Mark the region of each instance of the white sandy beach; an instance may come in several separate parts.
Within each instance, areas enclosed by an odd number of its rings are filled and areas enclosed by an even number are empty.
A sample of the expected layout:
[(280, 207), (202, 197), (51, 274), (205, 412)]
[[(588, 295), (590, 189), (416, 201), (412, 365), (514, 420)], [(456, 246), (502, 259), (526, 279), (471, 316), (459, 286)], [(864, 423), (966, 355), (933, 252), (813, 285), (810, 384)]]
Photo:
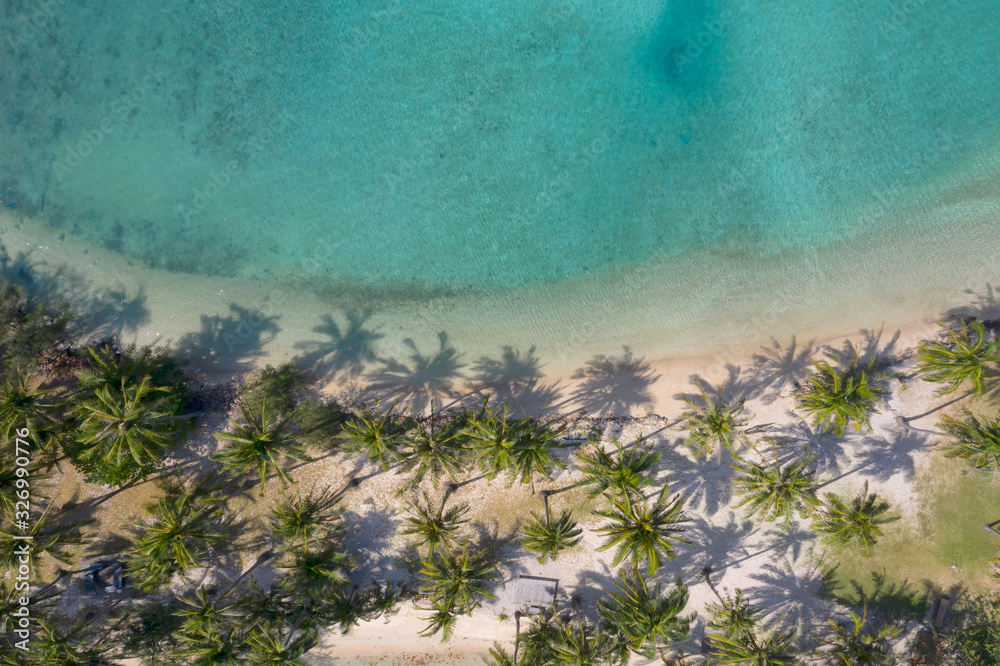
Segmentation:
[[(799, 302), (802, 291), (788, 295), (783, 319), (711, 322), (711, 307), (683, 338), (656, 334), (659, 309), (669, 307), (670, 293), (611, 295), (593, 314), (603, 325), (569, 339), (561, 336), (561, 318), (571, 316), (569, 308), (526, 328), (504, 316), (514, 299), (530, 300), (531, 295), (444, 299), (416, 310), (406, 303), (372, 315), (369, 326), (385, 334), (374, 347), (377, 357), (406, 361), (412, 351), (401, 340), (412, 337), (418, 350), (433, 355), (440, 329), (470, 363), (479, 356), (498, 356), (496, 340), (506, 340), (523, 352), (536, 345), (544, 374), (528, 382), (534, 394), (553, 393), (550, 409), (564, 414), (583, 407), (592, 415), (663, 415), (606, 430), (604, 437), (630, 442), (643, 435), (665, 455), (657, 481), (684, 495), (696, 546), (681, 546), (677, 560), (666, 565), (663, 582), (679, 575), (691, 585), (691, 609), (701, 616), (712, 595), (699, 576), (703, 566), (713, 565), (717, 587), (745, 590), (774, 616), (797, 622), (806, 634), (843, 612), (819, 598), (823, 549), (802, 522), (785, 535), (775, 528), (757, 527), (728, 508), (728, 466), (717, 459), (698, 460), (679, 444), (680, 434), (672, 425), (682, 406), (677, 395), (694, 391), (695, 376), (715, 388), (724, 383), (750, 396), (746, 406), (761, 434), (782, 435), (817, 454), (820, 479), (838, 478), (827, 490), (851, 492), (866, 482), (891, 501), (903, 519), (892, 529), (914, 529), (920, 508), (914, 484), (931, 459), (933, 442), (898, 424), (896, 416), (922, 414), (940, 401), (924, 383), (913, 380), (905, 392), (895, 379), (891, 398), (873, 422), (873, 433), (851, 434), (840, 442), (815, 436), (793, 411), (792, 385), (809, 371), (808, 358), (829, 343), (838, 347), (847, 335), (862, 344), (861, 328), (883, 327), (880, 344), (899, 352), (935, 332), (934, 320), (947, 310), (968, 306), (987, 316), (996, 306), (983, 265), (999, 249), (983, 245), (968, 248), (973, 256), (920, 293), (907, 293), (892, 271), (910, 263), (910, 256), (935, 256), (918, 236), (894, 243), (914, 246), (884, 259), (885, 265), (861, 284), (844, 275), (843, 295), (852, 307), (817, 309), (813, 301)], [(11, 265), (21, 251), (27, 252), (26, 274), (42, 285), (55, 279), (71, 301), (108, 307), (93, 336), (114, 334), (139, 344), (201, 346), (189, 370), (206, 381), (218, 381), (310, 352), (322, 316), (335, 310), (323, 298), (300, 289), (160, 271), (132, 265), (110, 251), (64, 240), (41, 227), (8, 215), (0, 219), (0, 233)], [(451, 643), (416, 636), (424, 625), (421, 611), (408, 602), (396, 617), (358, 627), (347, 637), (331, 634), (310, 654), (318, 657), (371, 658), (372, 663), (406, 656), (406, 663), (439, 663), (481, 654), (496, 641), (511, 647), (515, 626), (497, 619), (516, 610), (509, 581), (521, 574), (559, 578), (562, 603), (578, 597), (587, 609), (611, 584), (610, 555), (597, 552), (599, 519), (589, 514), (591, 503), (577, 490), (553, 496), (554, 509), (574, 507), (585, 529), (585, 541), (553, 564), (541, 565), (525, 554), (506, 562), (497, 599), (459, 621)], [(384, 575), (386, 565), (406, 548), (403, 537), (391, 536), (398, 521), (400, 477), (381, 473), (349, 492), (346, 505), (366, 531), (353, 534), (365, 575)], [(472, 505), (474, 519), (496, 538), (508, 537), (529, 509), (540, 510), (540, 501), (523, 488), (482, 480), (457, 490), (455, 499)], [(442, 401), (460, 396), (475, 399), (463, 372), (441, 379), (414, 371), (394, 389), (419, 407), (430, 393)], [(295, 475), (304, 491), (314, 484), (340, 487), (355, 463), (339, 455), (308, 466)], [(358, 375), (344, 369), (325, 378), (328, 393), (362, 395), (377, 363), (367, 356)], [(580, 374), (595, 354), (606, 354), (610, 364), (602, 372)], [(734, 298), (733, 289), (765, 289), (766, 274), (761, 284), (718, 286), (718, 297)], [(697, 653), (704, 622), (699, 619), (685, 649)], [(567, 472), (539, 488), (563, 488), (575, 481)], [(481, 331), (484, 321), (495, 322), (487, 341)], [(623, 343), (632, 347), (631, 361), (621, 350)], [(221, 424), (203, 424), (203, 436)], [(934, 417), (913, 424), (928, 428)], [(985, 569), (976, 579), (989, 585)], [(704, 336), (700, 349), (690, 340)], [(628, 312), (645, 313), (637, 322)]]

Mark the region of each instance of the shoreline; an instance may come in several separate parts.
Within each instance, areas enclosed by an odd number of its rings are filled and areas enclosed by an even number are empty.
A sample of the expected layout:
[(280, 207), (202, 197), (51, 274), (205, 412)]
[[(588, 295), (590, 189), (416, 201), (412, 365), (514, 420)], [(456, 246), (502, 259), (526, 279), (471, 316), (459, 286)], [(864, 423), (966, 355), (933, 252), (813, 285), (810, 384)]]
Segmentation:
[[(436, 386), (444, 393), (461, 393), (476, 381), (477, 363), (497, 361), (506, 346), (532, 363), (530, 379), (538, 385), (557, 385), (570, 392), (590, 365), (605, 359), (609, 373), (631, 364), (642, 364), (644, 389), (653, 400), (633, 405), (633, 413), (670, 410), (674, 404), (666, 399), (707, 368), (749, 368), (771, 346), (776, 354), (787, 353), (793, 343), (797, 354), (883, 327), (883, 340), (899, 334), (899, 344), (909, 346), (937, 330), (936, 322), (951, 310), (1000, 307), (992, 296), (990, 275), (983, 276), (979, 266), (1000, 265), (1000, 244), (972, 243), (963, 266), (929, 286), (914, 281), (912, 293), (896, 293), (891, 287), (907, 284), (905, 276), (895, 276), (895, 285), (886, 282), (895, 267), (891, 263), (872, 276), (843, 276), (861, 290), (834, 281), (829, 284), (829, 305), (815, 303), (816, 277), (780, 299), (785, 312), (777, 313), (727, 290), (735, 275), (712, 287), (719, 307), (706, 303), (700, 320), (682, 324), (661, 317), (674, 294), (684, 294), (642, 276), (659, 268), (646, 265), (631, 274), (499, 294), (434, 299), (421, 305), (399, 304), (371, 314), (337, 308), (317, 293), (291, 286), (178, 273), (144, 267), (112, 251), (60, 235), (40, 224), (5, 212), (0, 215), (0, 238), (8, 255), (5, 270), (34, 278), (29, 287), (61, 298), (94, 315), (84, 337), (117, 337), (124, 343), (172, 346), (192, 361), (186, 370), (207, 382), (242, 375), (268, 363), (276, 365), (298, 358), (312, 361), (329, 392), (351, 390), (370, 382), (392, 364), (399, 370), (390, 380), (408, 384), (400, 390)], [(762, 266), (739, 283), (745, 293), (762, 293), (768, 266)], [(974, 215), (950, 231), (956, 238), (979, 234), (982, 225)], [(350, 317), (354, 316), (371, 344), (352, 348)], [(720, 309), (724, 299), (734, 299), (746, 313), (731, 318)], [(821, 253), (838, 260), (838, 248), (817, 248), (814, 267), (822, 268)], [(451, 364), (445, 377), (424, 366), (443, 359)], [(905, 241), (930, 249), (935, 239), (914, 234)], [(612, 378), (605, 390), (628, 389), (627, 377)], [(942, 259), (929, 254), (926, 263), (948, 266)], [(921, 255), (902, 247), (895, 258)], [(674, 335), (679, 327), (689, 329), (682, 338)]]

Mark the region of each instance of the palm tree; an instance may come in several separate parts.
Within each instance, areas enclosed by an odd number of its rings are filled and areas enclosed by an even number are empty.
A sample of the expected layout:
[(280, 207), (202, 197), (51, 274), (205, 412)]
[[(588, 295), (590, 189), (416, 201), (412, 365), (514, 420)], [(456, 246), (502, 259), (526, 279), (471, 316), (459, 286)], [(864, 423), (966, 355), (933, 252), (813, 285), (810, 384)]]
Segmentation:
[(513, 459), (512, 476), (520, 476), (520, 483), (530, 483), (534, 493), (534, 479), (537, 474), (547, 478), (551, 478), (552, 472), (556, 469), (564, 469), (567, 465), (553, 453), (556, 447), (555, 440), (567, 429), (565, 424), (553, 428), (548, 424), (533, 422), (529, 430), (526, 426), (525, 431), (515, 444), (512, 451)]
[(731, 467), (738, 473), (733, 482), (733, 494), (743, 498), (733, 508), (746, 507), (748, 516), (758, 516), (765, 521), (773, 521), (783, 517), (785, 528), (790, 527), (794, 512), (804, 512), (816, 502), (813, 492), (815, 486), (814, 471), (808, 469), (815, 461), (815, 456), (801, 455), (782, 464), (772, 444), (773, 457), (770, 461), (760, 462), (738, 459)]
[(214, 600), (210, 598), (204, 587), (199, 587), (193, 597), (178, 597), (184, 606), (176, 611), (176, 615), (183, 620), (179, 630), (187, 633), (218, 634), (235, 627), (246, 617), (246, 609), (241, 599), (226, 603), (224, 595), (218, 595)]
[(737, 590), (735, 596), (719, 596), (706, 573), (706, 578), (720, 602), (708, 604), (707, 609), (710, 615), (707, 625), (713, 632), (706, 635), (710, 648), (708, 653), (712, 663), (721, 665), (772, 666), (782, 666), (797, 663), (797, 652), (794, 648), (796, 630), (781, 631), (776, 627), (761, 624), (761, 612), (750, 604), (744, 597), (741, 590)]
[(550, 494), (544, 490), (542, 494), (544, 505), (544, 520), (532, 510), (528, 519), (522, 528), (523, 544), (526, 548), (539, 554), (538, 562), (544, 563), (547, 558), (554, 561), (560, 551), (577, 545), (582, 539), (582, 530), (572, 518), (570, 511), (563, 511), (555, 521), (552, 520), (548, 498)]
[(79, 623), (64, 631), (55, 628), (48, 618), (42, 617), (37, 620), (39, 628), (32, 633), (29, 651), (22, 655), (22, 660), (17, 660), (11, 663), (44, 666), (116, 666), (121, 663), (108, 658), (104, 655), (112, 648), (109, 644), (102, 647), (89, 644), (93, 638), (89, 635), (92, 623), (87, 622)]
[(385, 614), (395, 612), (399, 595), (397, 588), (387, 582), (384, 587), (374, 580), (370, 586), (362, 589), (355, 587), (349, 590), (339, 592), (323, 605), (322, 614), (324, 624), (328, 626), (332, 624), (339, 625), (342, 635), (346, 635), (352, 627), (363, 621), (370, 622)]
[(24, 467), (18, 467), (12, 463), (0, 463), (0, 489), (0, 515), (15, 515), (17, 501), (22, 498), (18, 496), (18, 491), (23, 491), (31, 485), (31, 496), (36, 502), (45, 497), (36, 488), (50, 476), (40, 465), (34, 464)]
[(893, 664), (896, 660), (889, 640), (900, 634), (903, 629), (895, 624), (886, 624), (873, 633), (865, 633), (867, 621), (867, 608), (864, 608), (860, 616), (852, 610), (850, 613), (851, 621), (850, 625), (828, 620), (833, 630), (829, 637), (819, 639), (829, 650), (816, 650), (818, 654), (828, 657), (833, 657), (845, 666), (876, 666)]
[(454, 611), (469, 614), (480, 605), (481, 599), (492, 599), (493, 595), (490, 589), (492, 582), (498, 575), (495, 562), (483, 552), (474, 552), (467, 546), (455, 551), (437, 551), (435, 555), (424, 560), (421, 572), (425, 583), (424, 587), (434, 598), (442, 601), (444, 606)]
[(625, 451), (620, 443), (615, 439), (616, 452), (608, 454), (600, 444), (595, 443), (595, 450), (593, 454), (580, 454), (577, 469), (585, 475), (585, 480), (580, 484), (592, 486), (589, 494), (592, 498), (608, 492), (611, 497), (622, 497), (628, 494), (638, 497), (645, 488), (653, 484), (653, 480), (647, 474), (659, 461), (661, 454), (652, 450), (650, 446)]
[(347, 571), (354, 567), (355, 563), (352, 557), (338, 549), (338, 544), (334, 543), (318, 549), (299, 548), (289, 552), (285, 562), (276, 566), (285, 572), (279, 580), (279, 584), (284, 592), (308, 608), (320, 601), (331, 597), (339, 591), (340, 586), (348, 582)]
[(342, 510), (335, 507), (338, 499), (328, 489), (318, 494), (311, 493), (303, 498), (300, 493), (294, 498), (286, 497), (271, 510), (270, 525), (272, 534), (283, 543), (286, 549), (293, 547), (307, 548), (314, 542), (318, 542), (336, 534), (342, 523)]
[(122, 383), (131, 384), (139, 383), (144, 377), (149, 377), (153, 386), (168, 388), (174, 402), (183, 402), (185, 391), (183, 384), (183, 374), (177, 368), (173, 360), (163, 351), (155, 352), (149, 347), (138, 349), (133, 345), (120, 349), (110, 345), (104, 345), (99, 347), (89, 347), (85, 350), (88, 366), (76, 372), (79, 384), (84, 388), (91, 390), (102, 388), (117, 389)]
[(3, 444), (6, 458), (7, 448), (14, 440), (11, 433), (26, 427), (34, 442), (47, 444), (58, 428), (58, 411), (61, 406), (61, 402), (53, 398), (53, 389), (38, 385), (32, 388), (32, 377), (28, 372), (19, 371), (14, 377), (8, 378), (0, 389), (0, 435), (3, 439)]
[(514, 449), (521, 438), (530, 437), (534, 429), (530, 418), (511, 419), (505, 405), (501, 414), (485, 405), (487, 398), (479, 412), (470, 416), (467, 430), (471, 454), (489, 480), (493, 480), (498, 473), (510, 473), (515, 467)]
[(1000, 416), (994, 419), (984, 418), (980, 420), (967, 411), (964, 419), (960, 420), (944, 415), (938, 426), (953, 439), (945, 445), (945, 454), (949, 457), (964, 458), (975, 469), (996, 474), (1000, 472)]
[(700, 401), (684, 398), (689, 410), (681, 414), (683, 421), (681, 429), (690, 433), (686, 442), (695, 449), (696, 454), (710, 455), (717, 444), (730, 451), (734, 451), (737, 445), (747, 440), (743, 430), (750, 419), (743, 416), (744, 404), (745, 400), (726, 397), (724, 385), (713, 399), (702, 389)]
[(617, 666), (626, 664), (628, 654), (628, 647), (617, 634), (612, 633), (605, 626), (588, 622), (578, 614), (574, 619), (559, 623), (559, 629), (549, 646), (551, 662), (560, 666)]
[(427, 558), (433, 558), (436, 549), (440, 546), (451, 547), (457, 544), (457, 531), (469, 520), (465, 516), (469, 510), (468, 504), (461, 504), (444, 511), (448, 494), (434, 507), (426, 495), (422, 493), (422, 499), (408, 505), (408, 514), (405, 519), (410, 524), (401, 531), (402, 535), (417, 536), (416, 547), (428, 546)]
[(711, 647), (708, 653), (713, 663), (722, 666), (726, 665), (765, 666), (781, 666), (797, 664), (799, 652), (794, 647), (796, 633), (794, 629), (781, 631), (776, 628), (764, 631), (754, 628), (747, 632), (733, 635), (727, 634), (712, 634), (708, 636)]
[(458, 614), (454, 606), (446, 599), (439, 597), (435, 597), (430, 600), (431, 606), (422, 610), (432, 610), (432, 614), (428, 618), (428, 625), (418, 634), (422, 636), (429, 637), (441, 632), (442, 636), (441, 641), (448, 641), (453, 633), (454, 627)]
[(227, 442), (228, 446), (213, 454), (213, 458), (221, 463), (224, 469), (238, 476), (253, 471), (260, 475), (260, 494), (264, 495), (264, 488), (268, 474), (272, 471), (276, 473), (284, 487), (291, 479), (285, 467), (284, 458), (300, 461), (307, 459), (300, 437), (301, 433), (295, 431), (298, 415), (294, 412), (283, 418), (277, 417), (262, 402), (259, 413), (244, 405), (241, 411), (244, 423), (233, 424), (231, 432), (214, 433), (219, 442)]
[(301, 657), (317, 643), (316, 631), (301, 632), (291, 640), (290, 632), (285, 632), (280, 623), (270, 622), (253, 630), (249, 633), (247, 642), (250, 648), (249, 663), (253, 666), (306, 666), (306, 662)]
[(374, 409), (355, 410), (350, 417), (343, 425), (344, 436), (346, 441), (342, 449), (346, 452), (367, 455), (370, 460), (385, 471), (396, 461), (402, 448), (406, 443), (405, 433), (406, 429), (394, 413), (392, 407), (384, 413), (377, 411), (377, 400)]
[(188, 666), (239, 666), (248, 663), (251, 648), (247, 641), (247, 634), (243, 627), (235, 627), (220, 633), (176, 632), (179, 645), (173, 653), (174, 663), (182, 663)]
[(966, 382), (972, 382), (974, 395), (981, 396), (985, 390), (984, 379), (992, 377), (993, 373), (988, 364), (1000, 363), (1000, 340), (987, 334), (983, 323), (978, 321), (966, 322), (960, 319), (960, 328), (948, 329), (943, 322), (938, 324), (946, 328), (944, 338), (940, 341), (923, 341), (917, 348), (917, 372), (921, 374), (924, 380), (942, 384), (938, 392), (943, 395), (954, 392)]
[(224, 541), (226, 537), (222, 529), (223, 511), (220, 498), (206, 495), (204, 491), (198, 488), (187, 489), (167, 486), (165, 496), (146, 509), (152, 519), (152, 523), (139, 525), (142, 534), (129, 553), (129, 569), (131, 574), (137, 577), (139, 586), (145, 591), (149, 591), (168, 581), (174, 573), (184, 573), (193, 568), (201, 566), (213, 545)]
[(886, 515), (891, 505), (874, 493), (869, 494), (867, 481), (861, 492), (848, 503), (833, 493), (828, 493), (823, 503), (819, 506), (817, 516), (811, 528), (826, 534), (828, 542), (843, 545), (854, 543), (863, 545), (865, 556), (870, 555), (870, 548), (877, 543), (877, 538), (883, 535), (880, 526), (899, 520), (898, 516)]
[(877, 373), (871, 375), (877, 356), (873, 355), (865, 366), (860, 365), (860, 356), (855, 352), (845, 369), (837, 370), (825, 361), (814, 363), (816, 370), (806, 381), (806, 385), (799, 390), (798, 406), (813, 417), (813, 426), (824, 428), (838, 437), (843, 436), (848, 425), (853, 424), (855, 430), (870, 429), (870, 415), (879, 413), (875, 406), (889, 391), (880, 384), (882, 376)]
[(710, 588), (718, 599), (718, 603), (712, 602), (707, 605), (709, 616), (707, 626), (711, 629), (729, 635), (737, 635), (752, 631), (757, 624), (761, 617), (761, 612), (750, 604), (749, 600), (744, 597), (742, 590), (736, 589), (734, 596), (727, 593), (723, 596), (719, 594), (710, 579), (710, 572), (706, 570), (705, 576)]
[(488, 666), (518, 666), (513, 656), (499, 643), (495, 641), (493, 647), (489, 649), (488, 657), (484, 658)]
[(678, 536), (685, 531), (680, 525), (691, 520), (683, 515), (683, 500), (678, 494), (668, 500), (666, 485), (652, 505), (645, 501), (638, 502), (628, 495), (613, 500), (610, 510), (594, 512), (612, 522), (596, 531), (607, 538), (606, 543), (596, 550), (603, 551), (618, 546), (612, 564), (617, 565), (627, 557), (636, 565), (645, 558), (650, 576), (659, 568), (663, 556), (673, 560), (675, 550), (674, 543), (692, 543)]
[(18, 570), (25, 542), (24, 537), (31, 537), (29, 565), (33, 576), (37, 576), (37, 570), (42, 554), (64, 564), (69, 564), (73, 556), (74, 547), (85, 543), (79, 525), (56, 524), (50, 521), (50, 516), (54, 503), (50, 503), (36, 519), (26, 521), (30, 528), (22, 530), (11, 524), (5, 524), (0, 531), (0, 568), (13, 572)]
[(457, 474), (461, 471), (463, 459), (466, 453), (465, 444), (466, 437), (462, 415), (449, 420), (439, 427), (435, 426), (432, 417), (425, 422), (417, 426), (403, 454), (398, 473), (414, 473), (406, 487), (413, 488), (420, 484), (426, 475), (430, 474), (435, 490), (441, 477), (446, 477), (454, 484)]
[(664, 595), (658, 582), (651, 590), (638, 569), (632, 569), (615, 581), (619, 593), (610, 593), (610, 600), (600, 600), (597, 605), (601, 618), (624, 638), (632, 651), (649, 659), (653, 659), (665, 643), (683, 641), (690, 634), (690, 625), (696, 614), (680, 615), (687, 604), (689, 596), (687, 587), (679, 577), (675, 587)]
[(135, 384), (124, 378), (118, 386), (97, 386), (86, 392), (70, 413), (80, 421), (76, 440), (69, 452), (74, 461), (88, 474), (88, 479), (100, 483), (122, 485), (144, 475), (160, 460), (164, 453), (178, 442), (182, 425), (190, 422), (189, 418), (179, 414), (179, 406), (170, 399), (170, 388), (153, 386), (149, 377), (143, 377)]

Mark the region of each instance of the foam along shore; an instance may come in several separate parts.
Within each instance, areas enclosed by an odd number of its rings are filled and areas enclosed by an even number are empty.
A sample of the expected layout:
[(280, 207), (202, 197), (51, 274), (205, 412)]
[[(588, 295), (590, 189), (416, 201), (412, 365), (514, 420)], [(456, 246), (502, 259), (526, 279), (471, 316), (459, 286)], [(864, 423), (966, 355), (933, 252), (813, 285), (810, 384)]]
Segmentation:
[(506, 345), (524, 355), (532, 348), (542, 375), (565, 378), (599, 355), (621, 355), (624, 345), (658, 372), (744, 362), (774, 340), (827, 341), (864, 330), (902, 331), (909, 339), (926, 334), (945, 311), (989, 302), (1000, 259), (1000, 245), (995, 238), (995, 207), (974, 201), (925, 213), (946, 216), (954, 222), (944, 230), (864, 236), (804, 253), (787, 252), (766, 257), (684, 255), (630, 270), (541, 287), (495, 293), (459, 293), (414, 301), (396, 299), (381, 307), (377, 299), (350, 303), (331, 290), (312, 290), (302, 285), (178, 273), (146, 267), (112, 251), (88, 244), (6, 210), (0, 218), (0, 237), (6, 252), (6, 272), (37, 289), (67, 299), (82, 311), (96, 313), (87, 333), (93, 336), (110, 335), (142, 345), (175, 345), (194, 358), (192, 372), (231, 374), (309, 354), (316, 359), (339, 343), (331, 334), (346, 335), (352, 314), (371, 335), (370, 346), (351, 368), (354, 380), (378, 366), (378, 358), (405, 361), (418, 353), (429, 359), (446, 346), (456, 353), (457, 385), (479, 358), (498, 358)]

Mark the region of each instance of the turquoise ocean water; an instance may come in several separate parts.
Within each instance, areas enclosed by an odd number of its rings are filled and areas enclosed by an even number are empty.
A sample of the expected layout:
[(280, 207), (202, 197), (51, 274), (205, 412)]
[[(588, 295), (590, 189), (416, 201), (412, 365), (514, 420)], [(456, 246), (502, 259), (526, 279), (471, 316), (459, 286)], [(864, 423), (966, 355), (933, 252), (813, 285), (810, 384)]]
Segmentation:
[[(0, 193), (4, 205), (68, 235), (100, 244), (153, 267), (201, 275), (287, 281), (367, 294), (373, 310), (383, 289), (417, 299), (442, 292), (491, 293), (621, 275), (650, 263), (695, 256), (707, 275), (725, 265), (798, 266), (823, 247), (888, 230), (949, 235), (950, 218), (931, 209), (943, 193), (975, 189), (970, 199), (996, 201), (992, 180), (1000, 171), (1000, 4), (994, 0), (804, 0), (792, 3), (709, 0), (638, 0), (622, 3), (546, 0), (471, 1), (411, 0), (161, 0), (155, 3), (10, 0), (1, 6), (3, 66), (0, 70)], [(994, 243), (995, 218), (981, 228), (983, 242)]]

